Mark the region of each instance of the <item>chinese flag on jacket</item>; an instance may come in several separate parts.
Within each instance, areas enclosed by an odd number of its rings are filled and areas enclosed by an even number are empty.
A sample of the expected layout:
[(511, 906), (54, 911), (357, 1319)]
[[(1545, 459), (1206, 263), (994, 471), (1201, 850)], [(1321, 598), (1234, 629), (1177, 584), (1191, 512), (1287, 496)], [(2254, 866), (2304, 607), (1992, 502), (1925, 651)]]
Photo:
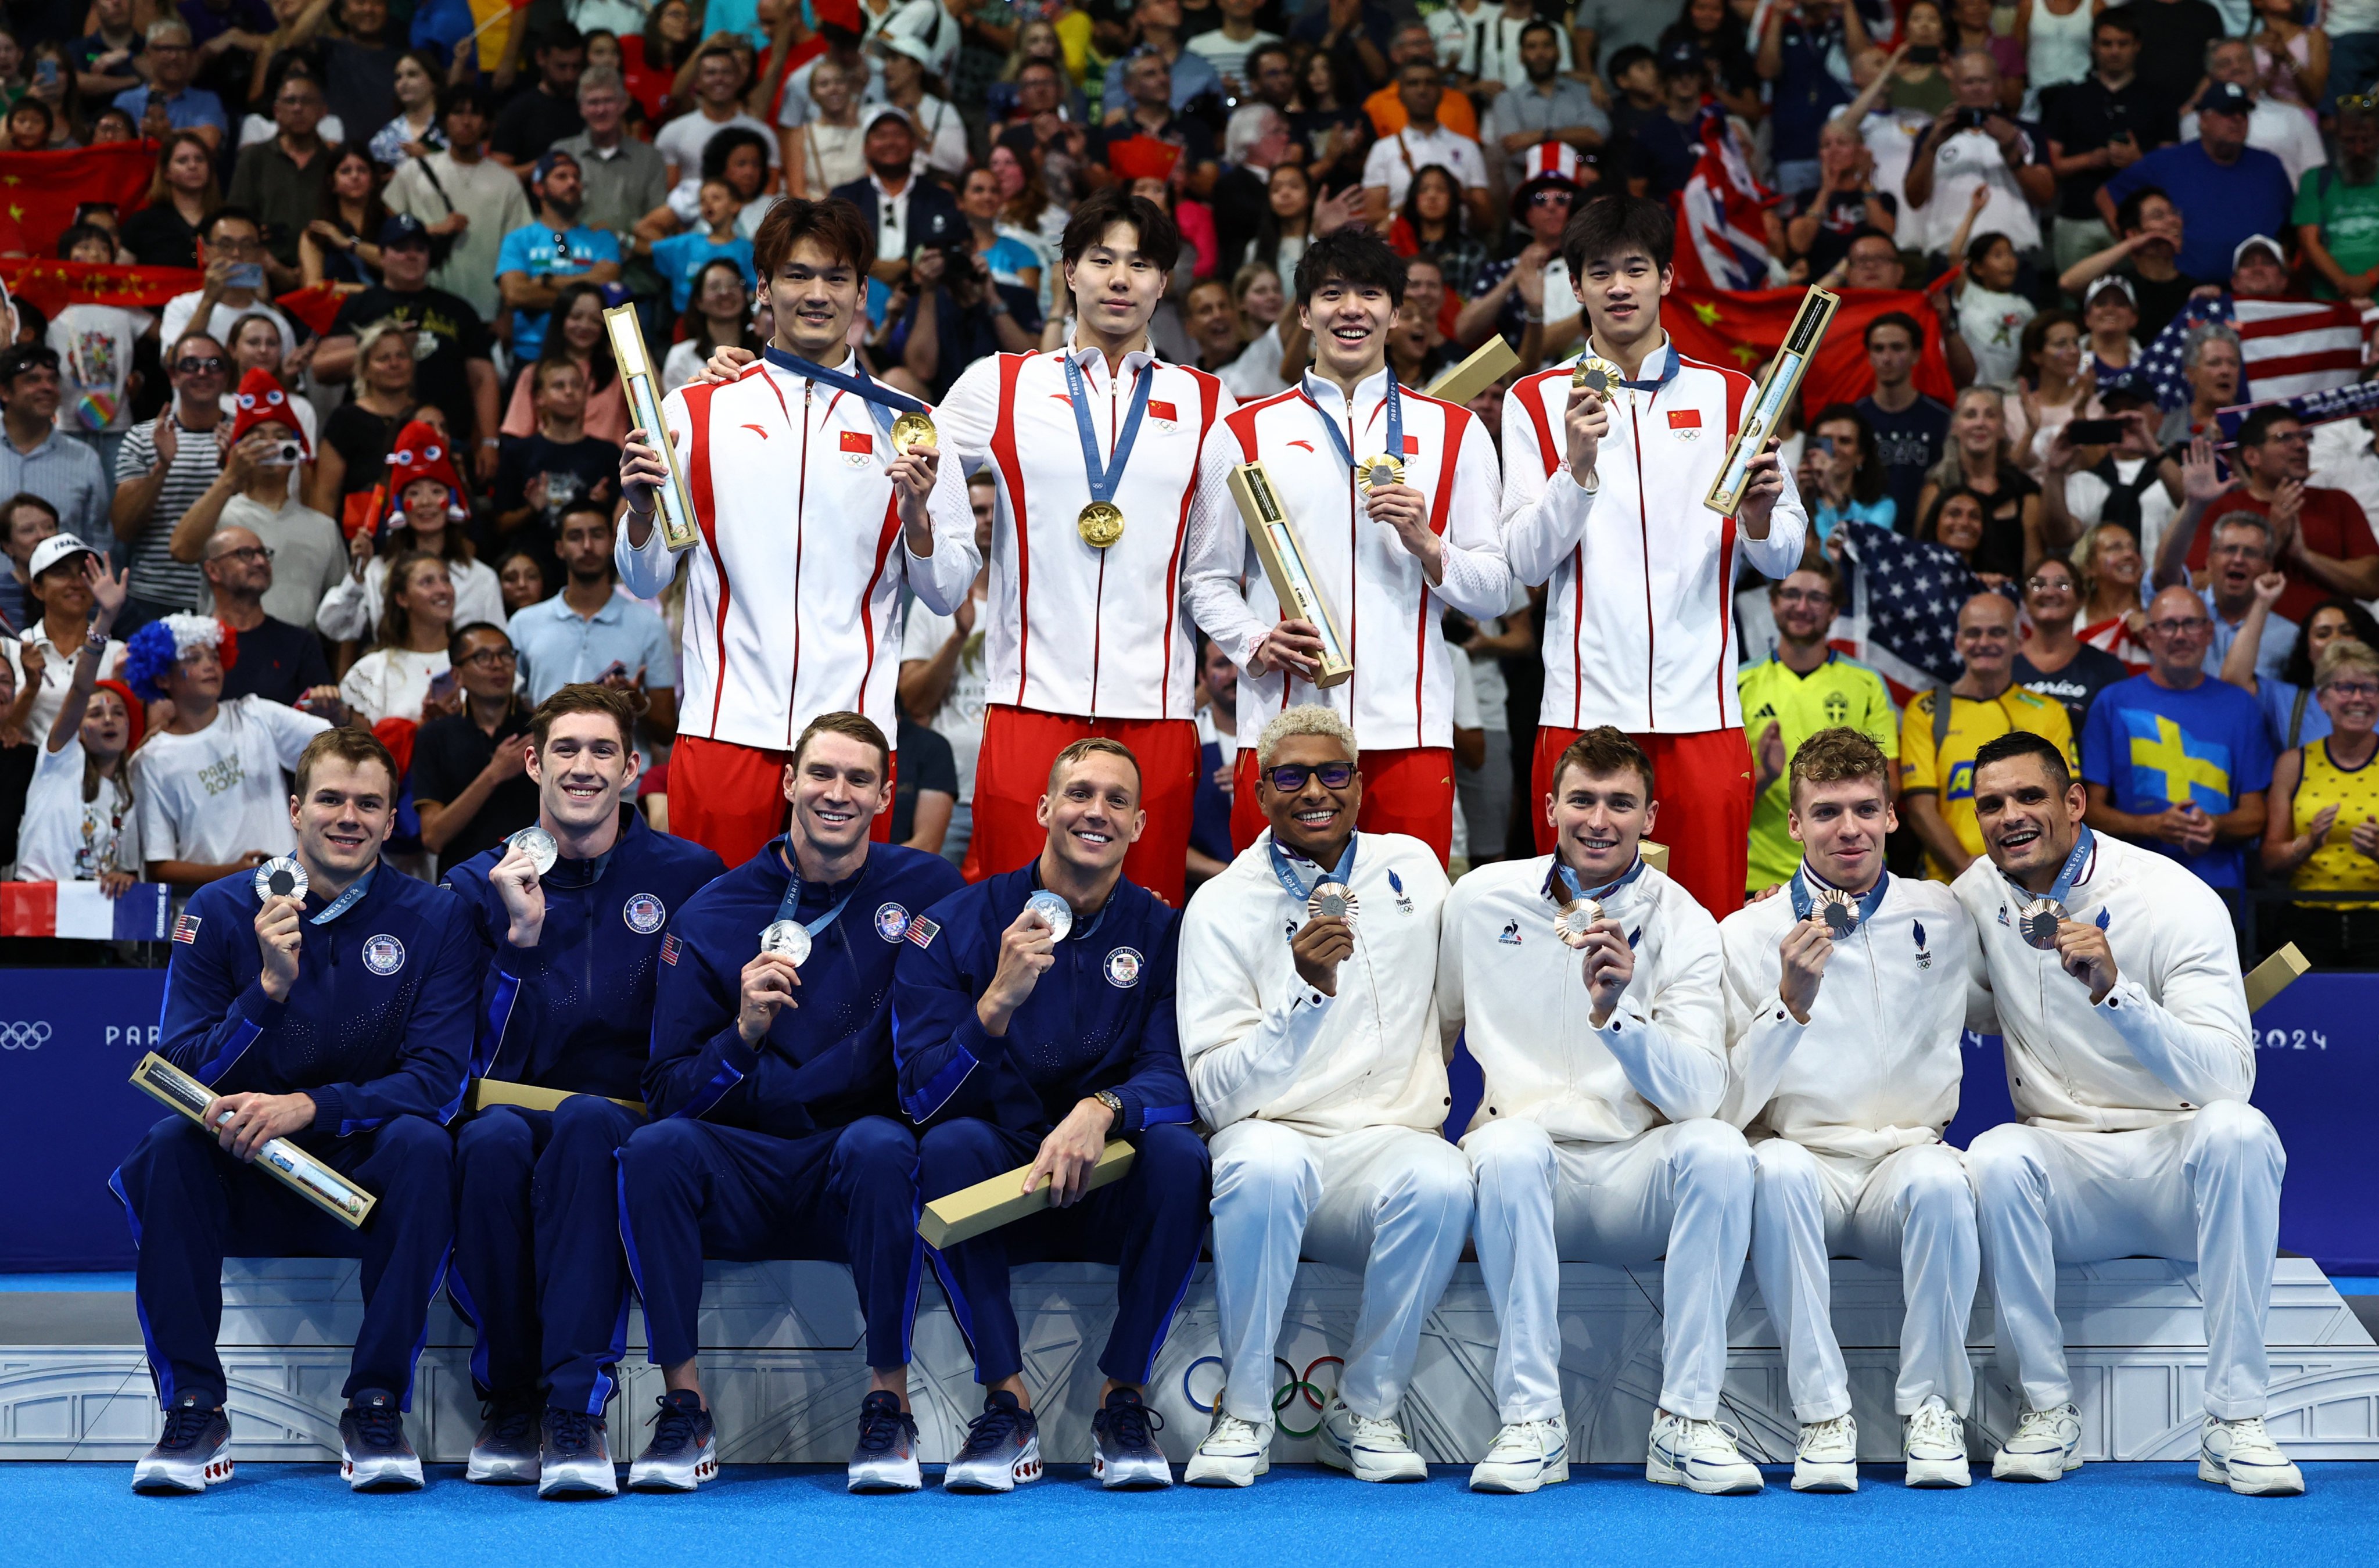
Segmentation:
[[(1854, 403), (1873, 390), (1873, 377), (1864, 344), (1865, 329), (1878, 316), (1898, 310), (1916, 320), (1925, 336), (1913, 380), (1919, 392), (1947, 403), (1956, 395), (1939, 340), (1938, 320), (1926, 296), (1916, 291), (1847, 290), (1801, 389), (1805, 419), (1833, 402)], [(1756, 375), (1779, 347), (1806, 292), (1799, 287), (1746, 292), (1697, 290), (1679, 285), (1663, 303), (1661, 320), (1685, 356)]]

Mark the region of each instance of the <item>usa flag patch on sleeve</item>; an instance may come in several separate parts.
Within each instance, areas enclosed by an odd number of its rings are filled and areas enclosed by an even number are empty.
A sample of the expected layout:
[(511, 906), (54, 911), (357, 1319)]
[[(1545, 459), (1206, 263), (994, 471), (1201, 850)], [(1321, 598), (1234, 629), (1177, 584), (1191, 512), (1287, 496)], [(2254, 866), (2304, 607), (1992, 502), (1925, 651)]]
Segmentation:
[(681, 950), (680, 939), (676, 934), (670, 933), (665, 936), (660, 948), (660, 961), (674, 967), (678, 962)]
[(172, 938), (175, 943), (187, 945), (195, 943), (203, 917), (186, 913), (177, 918)]
[(921, 915), (911, 917), (904, 940), (922, 948), (929, 947), (938, 934), (939, 928), (937, 923)]

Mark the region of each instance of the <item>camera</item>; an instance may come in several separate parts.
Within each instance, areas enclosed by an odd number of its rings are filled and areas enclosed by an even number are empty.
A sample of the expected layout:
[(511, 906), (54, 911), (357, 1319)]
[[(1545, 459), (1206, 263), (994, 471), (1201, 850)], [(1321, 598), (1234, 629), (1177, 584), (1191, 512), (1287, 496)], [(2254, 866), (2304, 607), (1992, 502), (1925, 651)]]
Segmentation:
[(1958, 127), (1963, 129), (1979, 129), (1983, 127), (1991, 113), (1987, 109), (1968, 107), (1961, 110), (1955, 122)]
[(302, 449), (299, 442), (293, 440), (277, 442), (260, 461), (260, 465), (267, 467), (294, 467), (302, 460)]

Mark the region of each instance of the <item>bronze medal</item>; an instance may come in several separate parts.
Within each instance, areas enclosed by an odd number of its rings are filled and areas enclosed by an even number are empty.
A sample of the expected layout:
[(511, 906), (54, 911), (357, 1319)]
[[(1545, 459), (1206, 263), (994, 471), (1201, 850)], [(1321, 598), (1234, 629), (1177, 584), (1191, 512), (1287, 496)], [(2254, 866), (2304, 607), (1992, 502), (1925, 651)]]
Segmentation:
[(2057, 899), (2043, 897), (2033, 899), (2022, 906), (2017, 920), (2019, 932), (2027, 944), (2042, 951), (2055, 951), (2059, 928), (2067, 917), (2066, 908)]
[(1858, 923), (1857, 901), (1852, 895), (1839, 888), (1826, 887), (1817, 893), (1811, 918), (1823, 925), (1831, 940), (1839, 941), (1848, 938), (1856, 929)]
[(1106, 549), (1119, 540), (1125, 530), (1125, 518), (1119, 509), (1110, 502), (1094, 501), (1085, 505), (1078, 515), (1078, 533), (1085, 543), (1098, 549)]
[(1604, 911), (1599, 901), (1591, 898), (1580, 897), (1564, 905), (1554, 915), (1553, 927), (1556, 936), (1565, 945), (1577, 949), (1587, 945), (1589, 926), (1604, 918)]
[(1359, 899), (1346, 885), (1333, 881), (1324, 881), (1315, 887), (1308, 900), (1307, 908), (1310, 919), (1343, 919), (1350, 925), (1355, 924), (1359, 912)]

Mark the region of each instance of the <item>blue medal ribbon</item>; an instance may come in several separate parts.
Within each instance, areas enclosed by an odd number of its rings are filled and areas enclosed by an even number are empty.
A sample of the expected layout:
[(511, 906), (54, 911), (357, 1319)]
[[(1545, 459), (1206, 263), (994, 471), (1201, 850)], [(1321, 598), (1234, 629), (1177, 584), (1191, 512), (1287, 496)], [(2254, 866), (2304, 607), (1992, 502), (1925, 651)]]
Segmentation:
[[(1655, 394), (1675, 378), (1681, 367), (1682, 361), (1673, 341), (1664, 344), (1659, 352), (1666, 356), (1666, 367), (1657, 378), (1644, 380), (1619, 380), (1619, 385), (1628, 390)], [(1590, 341), (1588, 344), (1564, 363), (1573, 369), (1587, 357), (1599, 357)]]
[(1293, 860), (1303, 860), (1302, 856), (1293, 857), (1274, 839), (1267, 842), (1274, 876), (1300, 907), (1310, 900), (1314, 889), (1325, 882), (1334, 881), (1351, 887), (1351, 874), (1359, 845), (1359, 832), (1351, 833), (1342, 859), (1334, 870), (1325, 870), (1314, 862), (1305, 862), (1314, 865), (1316, 874), (1310, 885), (1305, 882), (1294, 869)]
[[(1400, 386), (1392, 368), (1388, 371), (1385, 395), (1388, 453), (1401, 464), (1404, 456)], [(1309, 392), (1301, 389), (1301, 394), (1313, 409), (1337, 454), (1351, 473), (1359, 469), (1359, 464), (1335, 420), (1323, 412)], [(1350, 421), (1353, 410), (1351, 397), (1347, 400)]]
[(887, 408), (910, 413), (929, 413), (928, 406), (917, 399), (880, 384), (867, 375), (855, 351), (850, 356), (855, 373), (826, 368), (771, 345), (763, 346), (762, 355), (767, 362), (791, 373), (852, 393), (865, 402), (872, 417), (888, 440), (891, 419)]
[(1062, 354), (1070, 402), (1081, 440), (1089, 491), (1093, 501), (1112, 504), (1114, 493), (1127, 465), (1149, 403), (1153, 382), (1153, 363), (1141, 372), (1125, 421), (1117, 432), (1111, 464), (1102, 466), (1094, 428), (1089, 409), (1087, 383), (1073, 352), (1069, 348)]
[[(1811, 872), (1804, 860), (1788, 884), (1789, 894), (1797, 919), (1806, 921), (1817, 902), (1808, 884), (1814, 883), (1822, 887), (1844, 892)], [(1874, 887), (1865, 894), (1856, 896), (1856, 918), (1863, 927), (1879, 904), (1890, 878), (1888, 871), (1879, 875)]]
[(1639, 856), (1626, 873), (1606, 885), (1590, 890), (1583, 888), (1574, 870), (1555, 855), (1544, 890), (1548, 898), (1557, 904), (1589, 897), (1599, 903), (1605, 903), (1611, 896), (1639, 878), (1647, 865)]
[[(2080, 828), (2076, 840), (2047, 898), (2066, 908), (2071, 888), (2077, 875), (2095, 851), (2095, 838), (2091, 829), (2084, 824)], [(2010, 877), (2011, 884), (2025, 902), (2029, 902), (2035, 895)]]
[[(797, 910), (804, 887), (803, 880), (787, 847), (780, 843), (778, 854), (789, 872), (789, 883), (779, 903), (774, 921), (797, 919)], [(835, 922), (850, 902), (866, 869), (863, 863), (862, 870), (854, 874), (851, 887), (839, 901), (815, 920), (801, 923), (812, 936), (815, 937)]]
[(317, 915), (308, 918), (308, 923), (318, 926), (327, 925), (367, 895), (380, 864), (376, 860), (374, 864), (368, 868), (334, 900)]

